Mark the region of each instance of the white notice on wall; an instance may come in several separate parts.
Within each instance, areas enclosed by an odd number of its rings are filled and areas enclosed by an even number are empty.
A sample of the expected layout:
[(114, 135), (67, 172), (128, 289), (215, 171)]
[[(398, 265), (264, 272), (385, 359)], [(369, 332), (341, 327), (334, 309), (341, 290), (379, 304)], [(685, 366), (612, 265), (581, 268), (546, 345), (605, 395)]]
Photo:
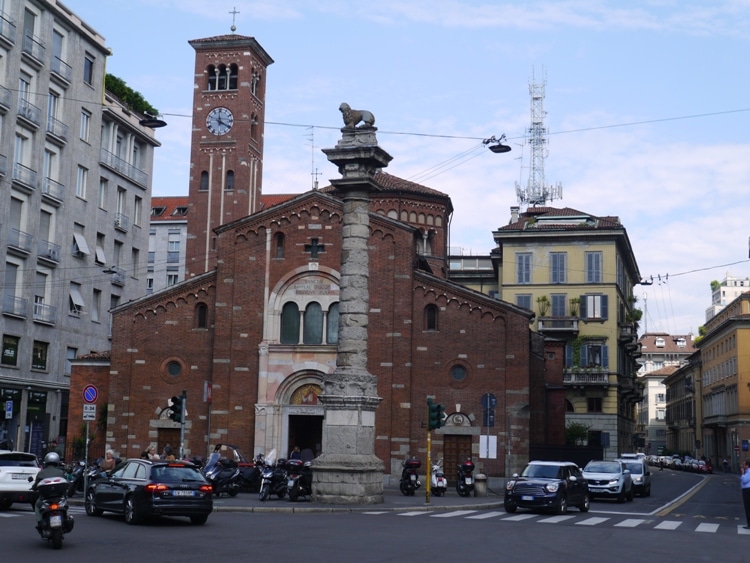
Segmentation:
[(492, 436), (480, 435), (480, 448), (479, 457), (483, 459), (497, 459), (497, 436)]

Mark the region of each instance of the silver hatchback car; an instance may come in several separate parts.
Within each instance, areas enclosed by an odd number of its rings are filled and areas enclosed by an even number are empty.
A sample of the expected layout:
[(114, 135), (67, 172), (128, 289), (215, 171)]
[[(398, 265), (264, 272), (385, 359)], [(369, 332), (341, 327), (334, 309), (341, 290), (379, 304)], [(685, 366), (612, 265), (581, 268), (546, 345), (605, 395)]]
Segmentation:
[(651, 473), (649, 465), (644, 460), (636, 459), (622, 459), (630, 473), (631, 479), (633, 483), (633, 493), (643, 497), (647, 497), (651, 495)]
[(588, 483), (591, 498), (597, 497), (614, 498), (619, 502), (632, 501), (634, 496), (632, 479), (629, 471), (622, 460), (616, 460), (614, 461), (591, 461), (583, 468), (583, 477)]

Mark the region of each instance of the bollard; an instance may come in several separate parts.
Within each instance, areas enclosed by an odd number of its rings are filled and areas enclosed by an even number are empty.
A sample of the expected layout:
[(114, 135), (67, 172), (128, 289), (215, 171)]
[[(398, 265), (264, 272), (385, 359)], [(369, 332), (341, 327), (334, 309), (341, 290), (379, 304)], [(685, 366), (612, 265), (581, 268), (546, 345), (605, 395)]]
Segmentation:
[(480, 473), (475, 475), (474, 497), (488, 497), (487, 480), (487, 475)]

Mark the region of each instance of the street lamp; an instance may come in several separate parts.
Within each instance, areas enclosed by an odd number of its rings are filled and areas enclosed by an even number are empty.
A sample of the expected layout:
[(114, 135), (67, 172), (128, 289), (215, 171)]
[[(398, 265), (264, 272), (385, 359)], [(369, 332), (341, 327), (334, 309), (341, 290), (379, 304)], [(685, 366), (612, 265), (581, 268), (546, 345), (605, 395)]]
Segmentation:
[(494, 136), (484, 140), (483, 144), (488, 147), (490, 151), (497, 154), (502, 153), (511, 152), (511, 147), (501, 142), (506, 140), (506, 135), (504, 134), (498, 139)]

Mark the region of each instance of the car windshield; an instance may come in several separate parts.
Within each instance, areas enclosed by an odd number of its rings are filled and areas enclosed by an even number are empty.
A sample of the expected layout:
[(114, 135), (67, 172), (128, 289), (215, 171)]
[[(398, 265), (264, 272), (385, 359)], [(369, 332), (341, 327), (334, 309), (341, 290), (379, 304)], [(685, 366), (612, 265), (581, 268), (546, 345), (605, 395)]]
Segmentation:
[(0, 466), (11, 467), (27, 467), (38, 468), (36, 457), (33, 454), (19, 453), (0, 454)]
[(641, 463), (626, 463), (627, 469), (633, 474), (639, 474), (643, 473), (643, 464)]
[(597, 473), (620, 473), (620, 464), (615, 462), (591, 462), (585, 467), (584, 471), (588, 472)]
[(526, 466), (521, 475), (524, 477), (537, 478), (557, 479), (561, 478), (561, 467), (552, 465), (536, 465), (532, 464)]

